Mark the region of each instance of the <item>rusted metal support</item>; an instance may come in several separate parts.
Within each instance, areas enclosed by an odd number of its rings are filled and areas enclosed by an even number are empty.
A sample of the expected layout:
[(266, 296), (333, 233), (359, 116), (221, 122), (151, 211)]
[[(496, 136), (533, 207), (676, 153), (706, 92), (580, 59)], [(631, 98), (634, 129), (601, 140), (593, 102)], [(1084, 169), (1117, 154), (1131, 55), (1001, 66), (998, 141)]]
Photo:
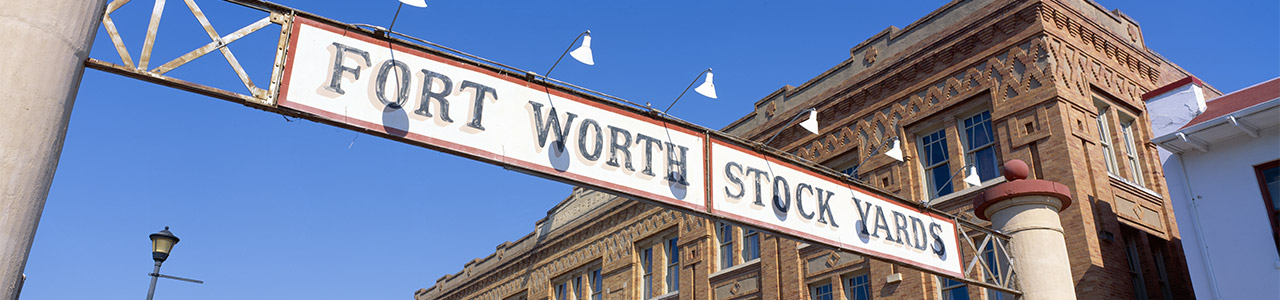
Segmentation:
[(164, 10), (165, 0), (155, 0), (152, 13), (149, 24), (144, 44), (137, 69), (142, 70), (146, 70), (149, 62), (159, 28), (159, 24)]

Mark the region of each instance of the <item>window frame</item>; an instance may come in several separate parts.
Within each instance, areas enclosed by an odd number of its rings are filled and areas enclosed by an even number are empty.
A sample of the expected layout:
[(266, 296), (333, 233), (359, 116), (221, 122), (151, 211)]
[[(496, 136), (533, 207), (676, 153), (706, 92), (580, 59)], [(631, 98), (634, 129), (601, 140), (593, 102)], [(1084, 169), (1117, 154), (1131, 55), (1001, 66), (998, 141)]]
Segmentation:
[[(977, 157), (979, 151), (990, 149), (994, 165), (986, 166), (990, 168), (994, 175), (989, 178), (982, 179), (983, 182), (996, 179), (1001, 176), (1000, 169), (1000, 157), (997, 145), (998, 141), (995, 134), (994, 125), (994, 121), (989, 110), (984, 109), (978, 112), (966, 115), (968, 116), (957, 120), (957, 131), (960, 140), (963, 153), (962, 157), (964, 165), (973, 165), (981, 175), (983, 166), (979, 165)], [(990, 135), (988, 143), (981, 145), (972, 145), (972, 140), (968, 131), (973, 128), (977, 128), (979, 124), (967, 125), (967, 121), (986, 115), (986, 120), (979, 121), (979, 123), (985, 123)]]
[[(546, 299), (557, 300), (585, 300), (589, 298), (585, 295), (601, 294), (599, 292), (602, 287), (591, 286), (591, 277), (594, 271), (598, 275), (602, 275), (602, 263), (598, 260), (575, 267), (556, 276), (550, 280), (551, 284), (552, 296)], [(586, 280), (586, 284), (582, 283)]]
[(734, 256), (735, 251), (734, 244), (734, 225), (727, 222), (719, 221), (717, 224), (716, 234), (717, 232), (717, 241), (719, 246), (718, 257), (719, 270), (729, 269), (737, 264)]
[(665, 240), (664, 242), (666, 255), (666, 271), (664, 275), (664, 279), (666, 284), (666, 289), (667, 293), (674, 292), (679, 290), (679, 272), (680, 268), (679, 263), (679, 237), (672, 237)]
[(967, 283), (955, 280), (942, 276), (937, 276), (938, 282), (939, 299), (946, 300), (951, 300), (954, 298), (950, 297), (955, 290), (963, 290), (966, 299), (970, 299)]
[[(872, 300), (872, 286), (870, 281), (869, 272), (865, 269), (855, 273), (842, 276), (842, 282), (844, 294), (846, 300)], [(865, 293), (862, 294), (867, 297), (864, 299), (855, 297), (855, 289), (861, 287), (865, 287)], [(854, 284), (852, 280), (862, 278), (862, 283)]]
[(654, 297), (653, 290), (653, 247), (646, 247), (640, 250), (640, 263), (642, 278), (641, 276), (642, 286), (642, 299), (648, 299)]
[(589, 279), (589, 286), (588, 288), (591, 300), (602, 300), (603, 294), (603, 283), (602, 268), (598, 267), (597, 268), (591, 269), (588, 273), (591, 279)]
[(1124, 234), (1125, 242), (1126, 258), (1128, 261), (1128, 270), (1131, 276), (1132, 287), (1134, 291), (1136, 299), (1148, 299), (1149, 297), (1143, 272), (1142, 271), (1140, 254), (1137, 247), (1137, 241), (1138, 234)]
[(1103, 159), (1109, 174), (1118, 174), (1119, 172), (1114, 152), (1111, 131), (1109, 127), (1111, 123), (1109, 119), (1111, 115), (1109, 112), (1110, 108), (1103, 100), (1095, 96), (1095, 107), (1098, 111), (1095, 120), (1096, 125), (1098, 129), (1099, 139), (1099, 145), (1103, 151)]
[[(920, 135), (916, 138), (917, 142), (917, 151), (920, 156), (919, 162), (925, 182), (925, 195), (927, 199), (935, 199), (956, 192), (954, 180), (940, 179), (947, 183), (941, 187), (935, 186), (939, 179), (934, 177), (933, 170), (939, 168), (945, 168), (948, 177), (953, 177), (953, 171), (950, 167), (951, 159), (951, 155), (947, 141), (947, 128), (943, 127), (935, 130), (927, 130), (928, 133)], [(941, 144), (943, 161), (927, 165), (929, 156), (927, 147), (936, 144)], [(939, 138), (929, 142), (925, 140), (939, 134), (941, 133)], [(949, 187), (949, 189), (941, 188), (943, 187)]]
[[(814, 284), (809, 287), (809, 294), (811, 300), (823, 300), (822, 296), (828, 296), (824, 299), (835, 300), (835, 293), (836, 289), (830, 281), (824, 279), (824, 283)], [(828, 291), (824, 294), (820, 293), (820, 289), (825, 287)]]
[(744, 262), (744, 263), (750, 261), (760, 258), (760, 240), (761, 236), (759, 231), (757, 230), (745, 227), (740, 227), (743, 233), (741, 252), (741, 256)]
[(1125, 154), (1130, 170), (1131, 181), (1142, 187), (1146, 187), (1143, 172), (1141, 157), (1138, 153), (1138, 149), (1135, 140), (1134, 126), (1137, 124), (1137, 118), (1129, 116), (1120, 112), (1120, 122), (1122, 139), (1125, 144), (1126, 150)]
[(1264, 172), (1270, 169), (1276, 168), (1280, 168), (1280, 160), (1274, 160), (1272, 161), (1263, 163), (1254, 166), (1254, 170), (1259, 186), (1259, 190), (1261, 194), (1264, 206), (1264, 210), (1271, 225), (1273, 238), (1276, 245), (1277, 252), (1280, 253), (1280, 203), (1280, 199), (1276, 199), (1271, 196), (1271, 190), (1267, 184)]

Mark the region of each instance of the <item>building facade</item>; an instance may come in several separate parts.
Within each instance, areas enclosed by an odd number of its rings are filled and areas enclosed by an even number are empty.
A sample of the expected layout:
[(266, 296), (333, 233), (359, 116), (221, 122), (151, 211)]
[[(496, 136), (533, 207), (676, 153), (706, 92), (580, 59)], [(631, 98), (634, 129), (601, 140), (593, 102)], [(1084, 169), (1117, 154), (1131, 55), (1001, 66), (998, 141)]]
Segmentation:
[(1179, 229), (1185, 233), (1181, 242), (1186, 250), (1188, 268), (1197, 297), (1203, 299), (1280, 299), (1280, 232), (1280, 77), (1216, 98), (1203, 97), (1203, 83), (1193, 76), (1147, 93), (1146, 99), (1156, 137), (1152, 140), (1158, 147)]
[[(1075, 202), (1060, 214), (1078, 299), (1194, 299), (1178, 229), (1157, 155), (1143, 94), (1191, 74), (1144, 47), (1140, 26), (1128, 17), (1088, 0), (954, 0), (903, 29), (891, 27), (851, 48), (849, 58), (800, 86), (785, 86), (755, 103), (755, 110), (722, 130), (758, 142), (778, 134), (770, 146), (848, 174), (871, 186), (916, 203), (924, 202), (971, 222), (983, 223), (972, 214), (972, 200), (983, 188), (1003, 182), (998, 166), (1006, 160), (1021, 159), (1031, 166), (1031, 178), (1061, 182), (1071, 189)], [(1015, 297), (882, 261), (780, 237), (749, 228), (577, 188), (572, 195), (549, 212), (532, 233), (516, 241), (503, 243), (491, 255), (466, 263), (462, 271), (440, 277), (432, 287), (416, 291), (415, 299), (963, 299), (1011, 299)], [(821, 135), (785, 124), (807, 108), (817, 108)], [(901, 141), (904, 162), (880, 155), (890, 137)], [(970, 166), (984, 182), (973, 187), (959, 180)], [(994, 264), (990, 268), (1004, 273), (1008, 266)]]

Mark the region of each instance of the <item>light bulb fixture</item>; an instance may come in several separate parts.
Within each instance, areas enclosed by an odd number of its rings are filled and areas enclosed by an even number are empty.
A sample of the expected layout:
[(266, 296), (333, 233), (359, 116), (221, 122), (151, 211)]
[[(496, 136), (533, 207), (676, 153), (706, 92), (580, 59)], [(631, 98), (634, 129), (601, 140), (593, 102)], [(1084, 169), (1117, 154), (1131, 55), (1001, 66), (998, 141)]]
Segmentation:
[(406, 4), (417, 7), (422, 8), (428, 7), (424, 0), (400, 0), (401, 4)]
[[(903, 161), (903, 156), (898, 137), (896, 136), (892, 136), (882, 142), (872, 153), (877, 153), (887, 145), (891, 148), (884, 152), (883, 153), (887, 156), (901, 162)], [(863, 164), (873, 156), (868, 154), (858, 165), (854, 165), (851, 176), (856, 179), (859, 177), (857, 171), (860, 167)]]
[(817, 114), (816, 109), (809, 111), (809, 118), (806, 120), (801, 122), (800, 126), (814, 134), (819, 134), (819, 125), (817, 119)]
[(590, 47), (591, 45), (591, 37), (588, 30), (582, 38), (582, 42), (580, 46), (576, 49), (569, 53), (571, 56), (580, 62), (587, 65), (594, 65), (593, 55)]
[(695, 89), (695, 91), (709, 98), (713, 99), (717, 99), (717, 97), (714, 83), (713, 82), (713, 74), (710, 68), (705, 71), (705, 81)]
[(778, 130), (770, 139), (763, 143), (767, 145), (779, 135), (785, 128), (789, 126), (797, 119), (806, 112), (810, 113), (810, 118), (801, 124), (802, 127), (815, 134), (818, 134), (817, 130), (818, 126), (816, 119), (816, 108), (809, 108), (797, 114), (789, 121), (783, 127), (783, 129)]
[[(550, 74), (566, 54), (570, 55), (575, 59), (584, 64), (589, 65), (594, 65), (593, 55), (590, 48), (591, 42), (591, 33), (589, 29), (578, 35), (570, 44), (569, 46), (543, 76), (544, 78), (550, 75)], [(583, 40), (580, 46), (570, 52), (570, 49), (573, 49), (573, 45), (577, 43), (579, 39)]]
[(705, 76), (705, 80), (701, 85), (694, 89), (698, 93), (710, 98), (716, 99), (716, 95), (714, 85), (712, 81), (713, 76), (712, 69), (708, 68), (697, 75), (690, 84), (667, 108), (663, 110), (663, 114), (666, 114), (687, 92), (696, 83), (698, 78)]
[(981, 185), (981, 180), (980, 176), (976, 173), (976, 166), (969, 165), (967, 169), (967, 174), (963, 181), (971, 186), (977, 186)]
[(900, 162), (904, 161), (902, 151), (897, 138), (895, 137), (890, 141), (891, 143), (890, 149), (883, 154), (894, 159)]

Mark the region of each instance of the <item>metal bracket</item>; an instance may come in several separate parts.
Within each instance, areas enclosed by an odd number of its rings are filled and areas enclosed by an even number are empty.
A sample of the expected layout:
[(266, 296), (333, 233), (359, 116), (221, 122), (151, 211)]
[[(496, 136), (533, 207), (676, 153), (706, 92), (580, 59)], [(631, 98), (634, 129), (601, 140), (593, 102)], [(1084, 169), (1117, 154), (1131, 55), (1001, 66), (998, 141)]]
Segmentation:
[[(268, 16), (224, 36), (218, 34), (194, 0), (183, 0), (189, 10), (201, 25), (211, 41), (203, 46), (171, 60), (153, 69), (148, 70), (153, 50), (156, 45), (156, 37), (161, 25), (160, 21), (167, 0), (155, 0), (139, 60), (135, 63), (110, 15), (131, 0), (115, 0), (109, 3), (103, 16), (103, 24), (123, 64), (123, 68), (116, 68), (104, 65), (96, 69), (128, 75), (144, 75), (177, 85), (194, 85), (196, 89), (207, 90), (217, 90), (221, 94), (235, 94), (241, 97), (231, 97), (245, 102), (270, 107), (275, 105), (275, 99), (286, 53), (284, 49), (287, 44), (293, 15), (276, 12), (271, 12)], [(230, 44), (273, 23), (282, 26), (276, 60), (271, 83), (267, 89), (259, 88), (254, 84), (229, 47)], [(247, 95), (226, 91), (168, 77), (163, 75), (213, 51), (220, 52), (248, 91)], [(90, 59), (86, 66), (95, 64), (102, 65), (100, 60)], [(121, 69), (129, 69), (129, 74), (124, 74)]]

